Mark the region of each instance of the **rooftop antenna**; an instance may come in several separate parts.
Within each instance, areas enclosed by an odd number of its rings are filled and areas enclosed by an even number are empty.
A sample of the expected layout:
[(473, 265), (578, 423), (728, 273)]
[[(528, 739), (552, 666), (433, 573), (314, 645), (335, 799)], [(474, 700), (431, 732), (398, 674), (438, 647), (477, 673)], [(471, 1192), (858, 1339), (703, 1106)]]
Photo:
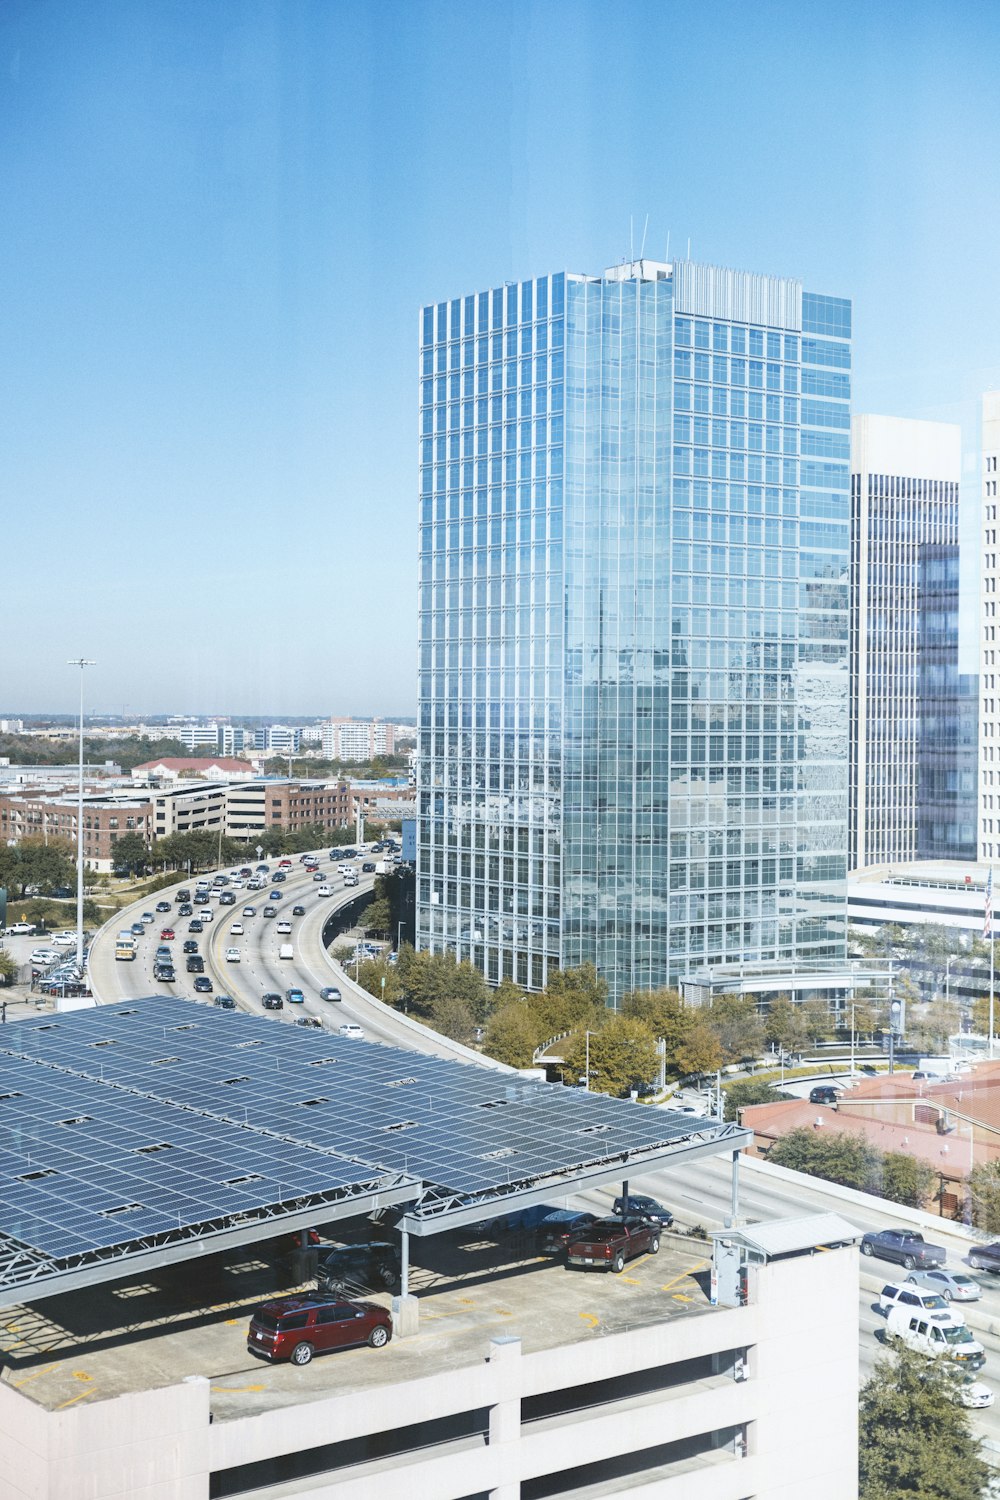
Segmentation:
[(641, 264), (644, 254), (644, 249), (648, 227), (649, 216), (648, 212), (646, 213), (640, 251), (640, 255), (639, 259)]

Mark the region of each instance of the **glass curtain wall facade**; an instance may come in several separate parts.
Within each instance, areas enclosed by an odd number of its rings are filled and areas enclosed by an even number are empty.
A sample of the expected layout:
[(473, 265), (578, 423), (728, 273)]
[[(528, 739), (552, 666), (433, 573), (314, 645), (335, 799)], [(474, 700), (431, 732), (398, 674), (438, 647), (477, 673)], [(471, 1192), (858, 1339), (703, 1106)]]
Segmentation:
[(976, 861), (979, 675), (959, 673), (960, 556), (958, 546), (922, 546), (919, 557), (918, 684), (918, 742), (917, 857), (921, 859), (952, 859)]
[(660, 986), (713, 962), (837, 959), (846, 949), (850, 303), (802, 292), (800, 283), (707, 267), (641, 262), (591, 277), (557, 274), (423, 309), (421, 328), (421, 483), (417, 946), (470, 957), (489, 977), (540, 987), (552, 968), (594, 961), (616, 1001), (631, 989)]

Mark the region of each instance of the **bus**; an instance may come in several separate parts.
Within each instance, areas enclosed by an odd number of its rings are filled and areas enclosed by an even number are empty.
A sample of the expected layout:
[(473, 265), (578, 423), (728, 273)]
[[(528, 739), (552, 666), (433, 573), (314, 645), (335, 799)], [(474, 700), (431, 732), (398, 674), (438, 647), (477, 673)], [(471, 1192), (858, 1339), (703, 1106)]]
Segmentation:
[(123, 930), (116, 936), (115, 957), (116, 961), (134, 961), (137, 951), (137, 939), (129, 930)]

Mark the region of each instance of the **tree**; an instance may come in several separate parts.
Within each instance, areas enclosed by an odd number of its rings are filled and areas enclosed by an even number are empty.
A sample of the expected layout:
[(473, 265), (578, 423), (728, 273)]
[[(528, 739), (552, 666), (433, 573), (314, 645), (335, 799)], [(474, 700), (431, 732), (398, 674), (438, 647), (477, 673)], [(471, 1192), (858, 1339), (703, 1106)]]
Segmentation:
[(605, 1016), (608, 987), (606, 981), (599, 977), (594, 965), (589, 962), (572, 969), (550, 973), (546, 991), (526, 997), (547, 1037), (552, 1036), (577, 1028), (586, 1028), (593, 1025), (596, 1018)]
[(722, 1050), (717, 1033), (701, 1015), (696, 1015), (681, 1041), (675, 1047), (673, 1061), (677, 1072), (682, 1075), (712, 1073), (722, 1065)]
[(397, 973), (397, 966), (390, 964), (383, 959), (364, 961), (357, 965), (357, 982), (372, 995), (397, 1009), (401, 1007), (404, 997), (404, 992)]
[(765, 1038), (769, 1045), (776, 1046), (786, 1051), (799, 1051), (806, 1045), (808, 1034), (806, 1023), (799, 1009), (787, 995), (781, 995), (771, 1002), (764, 1022)]
[[(618, 1015), (610, 1018), (600, 1030), (589, 1037), (589, 1075), (591, 1091), (621, 1097), (633, 1089), (652, 1083), (658, 1072), (659, 1062), (655, 1035), (645, 1023), (628, 1016)], [(568, 1040), (563, 1050), (567, 1073), (572, 1080), (585, 1076), (588, 1057), (588, 1039), (583, 1031), (577, 1031)]]
[(727, 1087), (724, 1092), (724, 1119), (728, 1121), (738, 1121), (740, 1110), (748, 1106), (789, 1100), (792, 1096), (775, 1088), (765, 1080), (758, 1078), (738, 1082)]
[(859, 1460), (860, 1500), (963, 1500), (981, 1500), (991, 1472), (981, 1456), (981, 1441), (973, 1436), (969, 1416), (956, 1398), (960, 1377), (946, 1362), (929, 1360), (905, 1348), (898, 1348), (890, 1358), (880, 1359), (861, 1391), (859, 1413)]
[(75, 884), (75, 850), (63, 840), (30, 838), (12, 846), (0, 842), (0, 886), (6, 887), (11, 901), (22, 900), (30, 892), (45, 895), (62, 886)]
[(757, 1057), (763, 1044), (764, 1029), (753, 997), (735, 994), (723, 994), (714, 998), (704, 1018), (718, 1036), (724, 1064)]
[(666, 988), (653, 991), (635, 992), (624, 996), (621, 1014), (643, 1022), (657, 1038), (662, 1038), (665, 1043), (667, 1064), (672, 1067), (675, 1050), (692, 1025), (696, 1012), (686, 1007), (680, 995), (675, 989)]
[(482, 1024), (490, 1010), (489, 992), (482, 974), (468, 961), (458, 962), (451, 953), (418, 952), (408, 945), (404, 945), (398, 963), (399, 978), (411, 1010), (419, 1016), (430, 1019), (435, 1003), (447, 998), (462, 999), (469, 1007), (476, 1024)]
[(990, 1235), (1000, 1234), (1000, 1161), (994, 1160), (974, 1166), (968, 1180), (971, 1200), (972, 1221), (975, 1227)]
[(386, 897), (375, 898), (367, 907), (360, 918), (361, 924), (366, 932), (376, 932), (384, 935), (389, 929), (391, 924), (391, 915), (389, 902)]
[(149, 854), (145, 840), (136, 832), (130, 831), (122, 835), (114, 845), (112, 862), (114, 873), (120, 875), (139, 875), (143, 873), (149, 860)]
[(10, 985), (16, 977), (19, 966), (10, 954), (4, 949), (0, 948), (0, 985)]
[(813, 1043), (832, 1038), (835, 1027), (835, 1021), (826, 1002), (816, 999), (799, 1002), (797, 1009), (808, 1040)]
[(862, 1138), (841, 1132), (803, 1127), (791, 1132), (774, 1143), (766, 1156), (770, 1162), (861, 1191), (867, 1188), (878, 1153)]
[(527, 1003), (520, 1001), (505, 1006), (491, 1016), (484, 1043), (484, 1051), (490, 1056), (513, 1067), (523, 1068), (531, 1065), (535, 1048), (544, 1038), (539, 1035), (538, 1022)]
[(434, 1030), (460, 1043), (467, 1044), (473, 1040), (475, 1025), (472, 1011), (467, 1001), (457, 996), (453, 995), (439, 998), (432, 1007), (429, 1023)]
[(922, 1208), (931, 1197), (937, 1181), (936, 1174), (930, 1165), (904, 1152), (888, 1152), (883, 1155), (880, 1167), (880, 1186), (868, 1188), (888, 1200), (913, 1208)]

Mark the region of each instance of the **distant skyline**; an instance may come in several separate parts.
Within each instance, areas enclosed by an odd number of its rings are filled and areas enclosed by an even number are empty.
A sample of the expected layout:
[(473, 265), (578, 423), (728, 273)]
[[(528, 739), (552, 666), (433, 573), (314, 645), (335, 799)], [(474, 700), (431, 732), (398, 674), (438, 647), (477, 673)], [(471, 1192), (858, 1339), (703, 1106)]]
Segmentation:
[(961, 423), (965, 454), (963, 541), (975, 500), (979, 393), (1000, 384), (1000, 107), (995, 82), (1000, 13), (980, 4), (846, 3), (829, 12), (788, 4), (587, 3), (347, 4), (331, 0), (171, 0), (164, 5), (53, 0), (0, 11), (0, 138), (4, 164), (0, 320), (0, 501), (5, 629), (0, 714), (74, 712), (80, 681), (66, 659), (87, 655), (87, 710), (152, 714), (166, 700), (191, 711), (257, 715), (414, 714), (415, 698), (417, 310), (427, 301), (561, 268), (597, 274), (644, 244), (649, 256), (690, 253), (695, 260), (790, 276), (855, 303), (854, 410)]

